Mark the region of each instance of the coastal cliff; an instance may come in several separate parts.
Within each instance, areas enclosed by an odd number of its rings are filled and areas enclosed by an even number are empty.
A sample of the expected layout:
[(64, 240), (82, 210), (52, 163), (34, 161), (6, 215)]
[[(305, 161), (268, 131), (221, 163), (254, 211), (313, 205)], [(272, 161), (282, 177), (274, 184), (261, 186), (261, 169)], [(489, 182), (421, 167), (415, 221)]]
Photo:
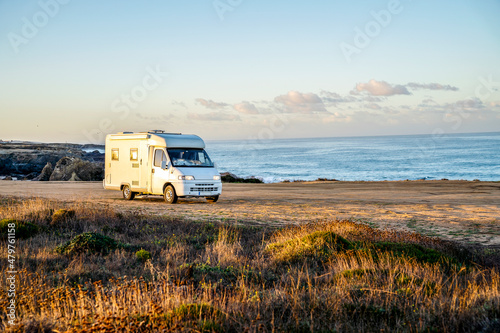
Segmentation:
[(104, 170), (104, 146), (94, 145), (69, 144), (57, 143), (38, 143), (15, 141), (0, 141), (0, 179), (37, 180), (47, 181), (52, 180), (98, 181), (103, 179)]

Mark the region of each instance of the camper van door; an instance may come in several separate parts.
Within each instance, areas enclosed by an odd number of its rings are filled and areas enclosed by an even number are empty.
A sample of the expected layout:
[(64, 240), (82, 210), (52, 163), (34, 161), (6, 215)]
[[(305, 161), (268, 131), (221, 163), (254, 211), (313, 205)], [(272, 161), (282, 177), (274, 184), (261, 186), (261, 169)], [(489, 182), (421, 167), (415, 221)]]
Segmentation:
[(152, 179), (151, 181), (153, 194), (163, 194), (163, 185), (168, 181), (169, 171), (168, 169), (161, 169), (162, 161), (168, 163), (164, 147), (155, 147), (154, 152), (153, 158), (152, 175)]

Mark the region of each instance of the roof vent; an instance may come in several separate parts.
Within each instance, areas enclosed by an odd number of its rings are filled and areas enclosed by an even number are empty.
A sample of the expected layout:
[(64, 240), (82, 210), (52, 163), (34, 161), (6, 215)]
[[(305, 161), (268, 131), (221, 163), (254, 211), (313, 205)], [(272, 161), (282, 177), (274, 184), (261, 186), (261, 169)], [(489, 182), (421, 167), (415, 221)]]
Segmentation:
[(161, 134), (176, 135), (180, 135), (183, 133), (172, 133), (166, 132), (163, 130), (151, 130), (146, 133), (153, 134)]

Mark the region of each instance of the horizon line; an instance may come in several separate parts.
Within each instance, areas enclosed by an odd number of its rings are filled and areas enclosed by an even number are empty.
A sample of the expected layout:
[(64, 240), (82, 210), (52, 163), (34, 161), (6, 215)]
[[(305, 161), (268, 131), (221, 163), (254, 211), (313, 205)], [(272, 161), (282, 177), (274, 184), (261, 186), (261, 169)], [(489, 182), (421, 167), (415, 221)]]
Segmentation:
[[(255, 140), (267, 142), (267, 141), (288, 140), (300, 140), (319, 139), (342, 138), (360, 138), (381, 137), (416, 136), (434, 136), (441, 137), (449, 135), (481, 134), (500, 134), (500, 131), (487, 131), (485, 132), (454, 132), (438, 134), (429, 133), (407, 134), (395, 134), (373, 135), (363, 135), (341, 136), (329, 136), (307, 137), (278, 138), (266, 139), (204, 139), (204, 141), (209, 142), (216, 142), (239, 141), (253, 141)], [(42, 141), (34, 141), (20, 140), (14, 139), (6, 140), (0, 139), (0, 143), (20, 143), (43, 144), (66, 144), (70, 145), (72, 144), (79, 145), (98, 146), (105, 145), (105, 143), (99, 144), (89, 143), (67, 142), (58, 142), (50, 141), (52, 142)], [(183, 134), (193, 134), (191, 133), (180, 133)]]

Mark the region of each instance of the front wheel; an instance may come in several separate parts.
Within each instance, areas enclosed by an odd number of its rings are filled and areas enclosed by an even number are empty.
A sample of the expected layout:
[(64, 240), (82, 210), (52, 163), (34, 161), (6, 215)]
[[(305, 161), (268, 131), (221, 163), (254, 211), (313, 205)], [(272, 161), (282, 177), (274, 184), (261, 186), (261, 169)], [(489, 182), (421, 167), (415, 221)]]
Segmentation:
[(127, 185), (125, 185), (122, 190), (123, 198), (127, 200), (133, 200), (135, 196), (136, 193), (131, 191), (130, 187)]
[(214, 196), (206, 197), (206, 200), (211, 203), (214, 203), (218, 201), (219, 197), (219, 195)]
[(164, 193), (164, 198), (165, 202), (169, 204), (173, 204), (176, 203), (178, 198), (172, 185), (169, 185), (165, 188)]

